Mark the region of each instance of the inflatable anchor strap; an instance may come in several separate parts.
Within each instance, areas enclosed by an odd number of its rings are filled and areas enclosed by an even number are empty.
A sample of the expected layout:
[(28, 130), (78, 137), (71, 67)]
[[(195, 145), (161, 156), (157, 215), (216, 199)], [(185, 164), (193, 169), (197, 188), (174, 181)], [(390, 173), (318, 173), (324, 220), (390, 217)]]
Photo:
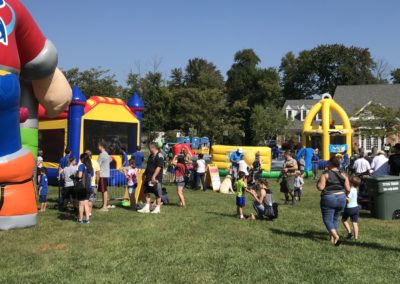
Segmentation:
[(19, 185), (27, 183), (32, 181), (32, 178), (30, 178), (28, 179), (23, 181), (17, 182), (12, 182), (0, 183), (1, 196), (0, 197), (0, 211), (2, 208), (4, 203), (5, 193), (5, 187), (11, 185)]

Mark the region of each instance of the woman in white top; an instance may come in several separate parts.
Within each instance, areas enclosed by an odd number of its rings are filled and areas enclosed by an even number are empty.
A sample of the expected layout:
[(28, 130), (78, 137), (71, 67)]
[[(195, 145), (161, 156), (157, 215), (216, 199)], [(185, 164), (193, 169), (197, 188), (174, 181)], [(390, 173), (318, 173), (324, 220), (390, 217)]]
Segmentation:
[(203, 191), (206, 191), (205, 178), (206, 167), (206, 163), (204, 159), (203, 158), (203, 154), (199, 154), (198, 156), (198, 160), (196, 162), (196, 187), (195, 185), (196, 190), (200, 190), (199, 185), (201, 180)]
[(245, 160), (244, 159), (244, 155), (242, 155), (240, 160), (238, 164), (238, 171), (240, 172), (244, 172), (246, 177), (247, 176), (249, 175), (248, 169), (248, 166)]

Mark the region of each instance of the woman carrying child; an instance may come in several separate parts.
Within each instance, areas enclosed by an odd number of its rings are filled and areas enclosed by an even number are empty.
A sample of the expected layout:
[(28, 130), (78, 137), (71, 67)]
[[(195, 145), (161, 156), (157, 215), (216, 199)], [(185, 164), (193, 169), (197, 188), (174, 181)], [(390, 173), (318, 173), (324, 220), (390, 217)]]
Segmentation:
[[(347, 231), (348, 235), (347, 234), (347, 239), (351, 239), (354, 232), (354, 239), (358, 241), (359, 233), (358, 221), (359, 215), (359, 206), (357, 201), (358, 197), (358, 188), (361, 183), (361, 179), (359, 177), (353, 176), (350, 180), (351, 187), (350, 192), (347, 197), (347, 203), (346, 207), (342, 216), (342, 222)], [(350, 226), (347, 221), (349, 217), (351, 221), (353, 226), (353, 234)]]
[(185, 186), (185, 175), (187, 170), (184, 156), (180, 155), (174, 157), (172, 163), (175, 167), (175, 180), (177, 188), (177, 193), (179, 197), (180, 201), (180, 206), (182, 207), (186, 207), (186, 204), (184, 195), (183, 191)]
[[(76, 189), (75, 187), (77, 199), (79, 203), (79, 212), (78, 223), (80, 224), (84, 223), (85, 225), (90, 223), (89, 197), (92, 177), (93, 173), (93, 169), (90, 157), (86, 153), (80, 154), (80, 160), (82, 164), (79, 165), (76, 176), (77, 183), (76, 184)], [(85, 211), (86, 220), (83, 220), (83, 215)]]

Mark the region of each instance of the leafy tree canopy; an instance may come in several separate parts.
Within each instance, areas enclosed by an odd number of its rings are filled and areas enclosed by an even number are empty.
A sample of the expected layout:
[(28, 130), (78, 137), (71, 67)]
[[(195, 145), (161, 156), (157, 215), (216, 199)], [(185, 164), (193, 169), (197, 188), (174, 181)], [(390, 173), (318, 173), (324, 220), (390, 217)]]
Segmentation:
[(299, 99), (310, 98), (314, 95), (328, 92), (333, 95), (337, 85), (350, 85), (379, 83), (380, 81), (372, 74), (376, 65), (368, 49), (353, 46), (347, 47), (341, 44), (333, 44), (331, 45), (321, 45), (310, 50), (301, 51), (297, 57), (291, 52), (287, 53), (282, 59), (280, 69), (282, 80), (283, 94), (286, 99)]
[(393, 83), (396, 84), (400, 84), (400, 68), (398, 68), (394, 70), (391, 73), (391, 78)]
[(123, 89), (117, 84), (117, 80), (115, 79), (115, 75), (110, 73), (110, 70), (106, 69), (98, 68), (92, 68), (88, 70), (84, 70), (82, 71), (78, 68), (74, 68), (63, 71), (68, 81), (72, 87), (77, 85), (85, 95), (88, 98), (92, 96), (117, 97), (120, 97), (120, 93)]
[(353, 127), (360, 129), (363, 134), (367, 134), (372, 136), (385, 137), (388, 135), (396, 134), (400, 132), (400, 110), (393, 109), (382, 105), (377, 103), (371, 103), (362, 109), (353, 116), (352, 120)]
[(253, 144), (260, 145), (265, 144), (266, 141), (277, 138), (276, 136), (284, 134), (285, 128), (288, 124), (288, 121), (285, 116), (280, 109), (273, 106), (269, 106), (265, 107), (261, 105), (256, 105), (253, 110), (252, 115), (251, 113), (250, 123), (253, 135)]

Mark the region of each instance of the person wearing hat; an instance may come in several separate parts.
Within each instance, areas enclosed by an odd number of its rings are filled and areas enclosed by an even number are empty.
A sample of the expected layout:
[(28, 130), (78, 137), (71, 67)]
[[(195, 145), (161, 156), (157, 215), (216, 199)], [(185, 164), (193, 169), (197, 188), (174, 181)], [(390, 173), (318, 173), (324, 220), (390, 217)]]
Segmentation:
[(374, 157), (372, 161), (371, 166), (373, 173), (372, 175), (375, 176), (384, 176), (389, 174), (389, 170), (390, 170), (388, 161), (390, 160), (386, 157), (386, 156), (384, 151), (378, 151), (377, 156)]
[(241, 158), (244, 154), (242, 148), (239, 147), (237, 150), (237, 151), (231, 153), (230, 157), (230, 161), (232, 164), (232, 170), (233, 178), (236, 179), (237, 179), (238, 171), (239, 167), (239, 163), (241, 159)]
[(400, 143), (397, 143), (393, 148), (394, 154), (389, 157), (389, 161), (388, 161), (390, 168), (390, 174), (392, 175), (399, 176), (400, 174)]

